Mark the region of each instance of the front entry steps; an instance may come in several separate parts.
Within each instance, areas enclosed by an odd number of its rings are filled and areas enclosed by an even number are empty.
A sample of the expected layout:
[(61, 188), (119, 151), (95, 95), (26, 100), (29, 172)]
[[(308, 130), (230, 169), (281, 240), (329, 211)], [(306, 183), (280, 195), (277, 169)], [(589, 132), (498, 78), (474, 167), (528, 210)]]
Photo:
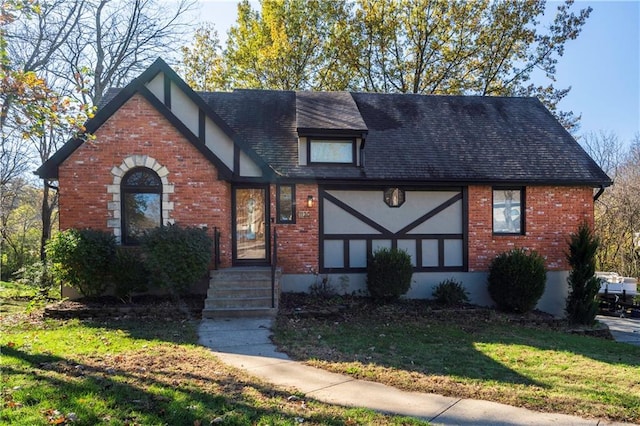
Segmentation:
[(202, 316), (203, 318), (258, 317), (275, 316), (277, 312), (280, 290), (281, 269), (277, 267), (275, 275), (275, 293), (272, 307), (271, 267), (234, 267), (211, 271), (209, 287)]

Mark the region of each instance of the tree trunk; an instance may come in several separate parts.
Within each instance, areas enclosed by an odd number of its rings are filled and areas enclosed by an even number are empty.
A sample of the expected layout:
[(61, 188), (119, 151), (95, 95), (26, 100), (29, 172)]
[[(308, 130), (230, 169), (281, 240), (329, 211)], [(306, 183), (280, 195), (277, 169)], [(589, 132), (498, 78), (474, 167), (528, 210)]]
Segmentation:
[(47, 241), (51, 238), (52, 219), (52, 215), (55, 204), (55, 197), (50, 203), (50, 189), (48, 181), (44, 180), (43, 184), (42, 203), (41, 211), (42, 229), (40, 249), (40, 258), (42, 261), (46, 260), (46, 255), (45, 248)]

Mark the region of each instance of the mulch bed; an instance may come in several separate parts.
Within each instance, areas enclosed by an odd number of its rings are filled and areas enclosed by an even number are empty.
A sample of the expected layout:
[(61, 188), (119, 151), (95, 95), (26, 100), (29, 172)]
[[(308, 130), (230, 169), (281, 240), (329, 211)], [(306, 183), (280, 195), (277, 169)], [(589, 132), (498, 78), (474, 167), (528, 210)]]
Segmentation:
[(376, 303), (368, 297), (350, 296), (315, 297), (302, 293), (283, 293), (279, 305), (279, 315), (291, 318), (322, 318), (330, 320), (344, 320), (357, 317), (361, 319), (387, 317), (396, 319), (401, 318), (413, 319), (422, 317), (438, 321), (454, 321), (473, 324), (491, 322), (501, 322), (525, 327), (544, 328), (563, 331), (574, 334), (586, 335), (613, 340), (608, 327), (578, 327), (572, 326), (564, 319), (559, 319), (550, 314), (540, 311), (534, 311), (524, 314), (513, 314), (503, 313), (493, 309), (470, 304), (465, 304), (444, 307), (431, 300), (411, 299), (403, 299), (387, 304)]
[[(505, 314), (489, 308), (468, 304), (450, 307), (442, 307), (429, 300), (403, 299), (393, 303), (385, 304), (376, 303), (368, 297), (354, 296), (315, 297), (302, 293), (282, 293), (280, 301), (278, 315), (285, 317), (339, 319), (357, 318), (364, 319), (370, 316), (413, 319), (423, 317), (433, 320), (444, 321), (449, 320), (474, 323), (491, 321), (502, 322), (528, 327), (547, 328), (608, 339), (613, 339), (608, 328), (570, 327), (566, 320), (556, 318), (549, 314), (539, 311), (535, 311), (525, 314)], [(62, 319), (80, 318), (109, 319), (131, 319), (200, 320), (206, 295), (193, 295), (176, 298), (146, 295), (134, 297), (131, 302), (126, 303), (114, 297), (104, 297), (89, 299), (67, 300), (49, 305), (44, 310), (44, 317)]]
[(108, 296), (96, 298), (87, 298), (76, 300), (66, 300), (46, 306), (43, 315), (48, 318), (67, 319), (76, 318), (85, 319), (89, 318), (102, 319), (167, 319), (171, 320), (200, 319), (204, 304), (205, 295), (192, 295), (175, 298), (167, 296), (156, 296), (147, 295), (133, 297), (131, 301), (125, 302), (117, 298)]

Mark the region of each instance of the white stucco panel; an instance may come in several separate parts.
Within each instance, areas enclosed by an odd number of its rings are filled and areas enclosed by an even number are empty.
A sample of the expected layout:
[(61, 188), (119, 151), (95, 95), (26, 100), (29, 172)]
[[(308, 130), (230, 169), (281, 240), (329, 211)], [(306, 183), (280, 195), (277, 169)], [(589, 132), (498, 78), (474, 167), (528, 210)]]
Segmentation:
[(207, 117), (205, 123), (205, 144), (229, 169), (233, 171), (234, 149), (234, 144), (230, 137), (225, 134), (211, 119)]
[[(405, 204), (397, 208), (391, 208), (385, 204), (383, 190), (355, 190), (351, 191), (345, 190), (329, 190), (328, 193), (391, 232), (397, 232), (439, 206), (460, 193), (453, 191), (405, 191)], [(460, 208), (448, 212), (458, 214), (454, 217), (446, 215), (437, 221), (456, 223), (458, 231), (451, 231), (453, 225), (447, 225), (447, 229), (437, 228), (434, 233), (441, 233), (462, 232), (462, 218), (461, 201)]]
[(171, 85), (171, 110), (176, 117), (181, 120), (194, 135), (198, 136), (199, 132), (199, 107), (179, 88), (173, 83)]
[(243, 152), (240, 152), (240, 175), (247, 177), (262, 177), (262, 171), (258, 165), (252, 160)]
[(164, 73), (160, 73), (155, 76), (152, 80), (147, 83), (146, 86), (158, 99), (164, 103)]
[(375, 229), (329, 201), (330, 200), (323, 200), (324, 218), (324, 234), (379, 234), (379, 232)]

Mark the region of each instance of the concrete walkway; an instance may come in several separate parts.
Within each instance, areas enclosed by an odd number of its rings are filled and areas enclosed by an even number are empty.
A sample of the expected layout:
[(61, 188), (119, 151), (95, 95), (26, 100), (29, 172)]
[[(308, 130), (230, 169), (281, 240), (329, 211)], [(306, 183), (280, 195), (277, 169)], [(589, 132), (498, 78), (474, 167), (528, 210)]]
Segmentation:
[(438, 395), (403, 391), (382, 384), (354, 379), (348, 376), (328, 372), (290, 360), (286, 354), (278, 352), (270, 339), (272, 319), (206, 319), (201, 322), (198, 332), (200, 344), (212, 349), (222, 362), (245, 371), (267, 382), (281, 387), (292, 388), (316, 400), (335, 405), (365, 407), (381, 412), (416, 417), (427, 420), (436, 425), (593, 425), (623, 425), (599, 420), (588, 420), (573, 416), (538, 412), (487, 401), (446, 397)]

